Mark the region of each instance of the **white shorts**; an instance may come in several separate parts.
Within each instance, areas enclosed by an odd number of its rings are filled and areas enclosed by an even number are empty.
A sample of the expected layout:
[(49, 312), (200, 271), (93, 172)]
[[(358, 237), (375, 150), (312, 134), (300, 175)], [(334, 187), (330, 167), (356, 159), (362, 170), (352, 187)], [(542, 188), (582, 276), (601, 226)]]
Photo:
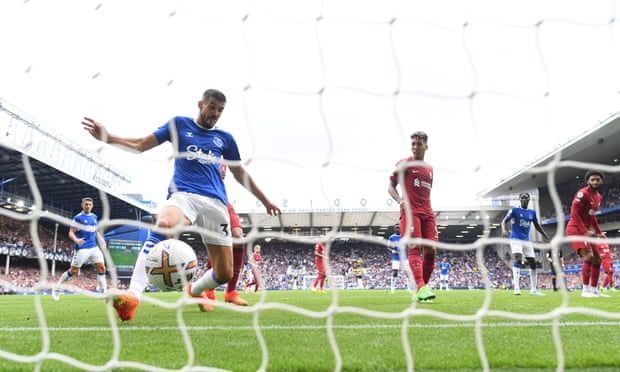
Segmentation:
[(175, 192), (164, 204), (164, 206), (175, 206), (179, 208), (187, 219), (193, 224), (204, 229), (201, 233), (203, 243), (222, 246), (232, 246), (232, 239), (230, 223), (230, 219), (227, 206), (221, 200), (185, 192)]
[(91, 264), (98, 263), (104, 263), (104, 257), (102, 252), (97, 246), (92, 248), (80, 249), (74, 251), (71, 263), (71, 267), (81, 267), (87, 263)]
[(449, 277), (449, 275), (447, 274), (440, 274), (440, 281), (448, 281)]
[(400, 268), (400, 260), (392, 260), (392, 270), (399, 270)]
[(514, 239), (510, 241), (511, 252), (514, 256), (514, 254), (521, 254), (525, 257), (535, 257), (535, 255), (532, 243), (530, 241), (526, 241)]

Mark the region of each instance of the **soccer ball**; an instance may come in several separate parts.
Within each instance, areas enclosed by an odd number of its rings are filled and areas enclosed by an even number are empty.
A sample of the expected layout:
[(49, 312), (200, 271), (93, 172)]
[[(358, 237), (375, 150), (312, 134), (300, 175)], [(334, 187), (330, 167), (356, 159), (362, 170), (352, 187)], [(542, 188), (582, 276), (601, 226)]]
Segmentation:
[(174, 291), (182, 289), (185, 283), (191, 282), (197, 270), (198, 264), (197, 257), (192, 247), (182, 241), (174, 239), (168, 239), (157, 244), (150, 250), (146, 259), (146, 264), (145, 268), (147, 276), (151, 284), (163, 291)]

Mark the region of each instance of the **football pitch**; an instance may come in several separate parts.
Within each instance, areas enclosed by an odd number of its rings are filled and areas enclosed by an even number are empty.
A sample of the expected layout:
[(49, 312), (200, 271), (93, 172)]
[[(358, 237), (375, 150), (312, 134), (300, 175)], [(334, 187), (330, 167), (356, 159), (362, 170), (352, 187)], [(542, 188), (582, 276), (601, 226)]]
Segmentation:
[(147, 370), (206, 370), (210, 368), (238, 371), (404, 371), (408, 370), (425, 371), (548, 371), (563, 370), (586, 371), (616, 371), (620, 365), (620, 293), (614, 293), (611, 298), (580, 298), (580, 292), (568, 293), (545, 291), (546, 297), (531, 296), (526, 290), (518, 298), (509, 291), (439, 291), (434, 303), (412, 303), (410, 294), (402, 290), (394, 294), (381, 290), (350, 290), (315, 294), (309, 291), (268, 291), (261, 295), (244, 294), (251, 306), (237, 307), (222, 303), (223, 293), (218, 291), (219, 306), (209, 313), (201, 313), (195, 304), (182, 302), (182, 293), (145, 294), (133, 321), (123, 323), (117, 320), (112, 309), (104, 300), (80, 294), (63, 295), (57, 303), (48, 295), (0, 296), (0, 370), (4, 371)]

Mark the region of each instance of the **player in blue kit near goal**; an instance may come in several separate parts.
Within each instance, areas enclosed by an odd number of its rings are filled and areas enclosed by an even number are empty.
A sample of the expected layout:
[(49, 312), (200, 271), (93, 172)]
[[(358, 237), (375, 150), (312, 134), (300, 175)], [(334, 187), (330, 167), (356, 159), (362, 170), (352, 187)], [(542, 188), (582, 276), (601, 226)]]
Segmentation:
[[(532, 243), (530, 239), (530, 226), (533, 224), (536, 230), (543, 235), (546, 240), (550, 240), (548, 236), (538, 221), (537, 214), (534, 209), (527, 209), (531, 197), (527, 192), (519, 194), (520, 206), (513, 206), (507, 213), (501, 223), (502, 235), (506, 238), (509, 234), (510, 242), (511, 252), (513, 259), (513, 269), (514, 295), (520, 295), (520, 269), (524, 256), (530, 268), (530, 279), (531, 295), (544, 296), (537, 288), (537, 277), (535, 255)], [(511, 220), (511, 227), (510, 234), (506, 229), (506, 222)]]
[(407, 247), (400, 247), (400, 240), (401, 238), (399, 234), (393, 233), (388, 239), (388, 248), (391, 253), (391, 270), (390, 293), (395, 293), (396, 286), (398, 278), (398, 273), (402, 270), (406, 276), (407, 291), (411, 293), (412, 291), (412, 277), (407, 258)]
[(440, 275), (439, 287), (440, 291), (442, 289), (449, 290), (449, 275), (451, 267), (451, 265), (447, 257), (443, 257), (442, 261), (439, 264)]
[[(111, 144), (119, 145), (123, 148), (139, 152), (147, 151), (166, 142), (171, 142), (177, 155), (174, 161), (174, 171), (168, 191), (167, 201), (158, 213), (156, 228), (161, 229), (180, 228), (186, 225), (194, 225), (206, 230), (201, 234), (213, 266), (202, 277), (186, 286), (186, 291), (189, 296), (200, 299), (198, 305), (201, 311), (209, 311), (210, 307), (207, 291), (228, 282), (233, 276), (234, 266), (229, 212), (227, 208), (228, 200), (221, 172), (221, 162), (227, 164), (236, 181), (253, 194), (263, 205), (268, 215), (280, 215), (280, 209), (268, 199), (242, 165), (237, 143), (232, 135), (216, 126), (226, 106), (226, 97), (220, 90), (208, 89), (203, 94), (197, 105), (199, 110), (196, 118), (177, 116), (145, 137), (131, 138), (110, 134), (102, 124), (91, 118), (85, 117), (82, 122), (83, 127), (96, 139)], [(119, 318), (124, 321), (131, 321), (147, 283), (147, 277), (144, 269), (147, 255), (153, 246), (171, 237), (162, 232), (152, 229), (138, 256), (131, 279), (129, 290), (114, 295), (113, 304)]]
[(105, 247), (105, 242), (101, 234), (97, 229), (98, 221), (98, 216), (92, 212), (94, 204), (92, 197), (84, 197), (81, 202), (81, 206), (82, 210), (74, 216), (72, 225), (69, 231), (69, 238), (74, 242), (74, 251), (71, 263), (70, 268), (62, 274), (58, 282), (52, 289), (52, 298), (58, 301), (62, 285), (78, 273), (83, 264), (92, 263), (97, 272), (97, 290), (101, 293), (105, 293), (107, 289), (106, 276), (106, 268), (103, 254), (100, 247)]

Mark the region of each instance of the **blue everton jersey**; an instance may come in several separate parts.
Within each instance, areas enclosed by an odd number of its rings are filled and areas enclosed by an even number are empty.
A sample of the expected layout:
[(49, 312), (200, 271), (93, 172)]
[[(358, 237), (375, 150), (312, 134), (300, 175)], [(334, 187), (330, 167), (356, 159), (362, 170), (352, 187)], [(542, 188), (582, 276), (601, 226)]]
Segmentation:
[(94, 213), (86, 214), (83, 211), (74, 216), (73, 221), (75, 222), (72, 226), (73, 229), (75, 229), (75, 236), (79, 239), (85, 239), (84, 245), (80, 246), (76, 243), (74, 243), (74, 249), (82, 249), (93, 248), (97, 247), (96, 234), (96, 229), (98, 221), (98, 217)]
[(511, 219), (511, 229), (510, 238), (528, 241), (530, 240), (529, 235), (531, 223), (535, 221), (538, 222), (537, 217), (535, 210), (531, 209), (523, 209), (520, 207), (516, 206), (511, 208), (508, 212), (506, 216), (507, 219)]
[(180, 191), (220, 199), (224, 204), (228, 204), (225, 187), (220, 172), (220, 164), (221, 158), (232, 161), (240, 161), (240, 156), (236, 142), (231, 134), (218, 128), (206, 129), (199, 126), (192, 118), (178, 116), (173, 118), (174, 126), (169, 122), (156, 130), (154, 134), (160, 144), (166, 141), (173, 142), (170, 130), (176, 127), (176, 135), (178, 142), (177, 150), (180, 156), (175, 159), (173, 177), (168, 192), (168, 198), (173, 192)]
[(393, 261), (397, 261), (399, 260), (400, 250), (399, 243), (401, 238), (400, 235), (396, 234), (392, 234), (388, 239), (388, 244), (391, 249), (391, 256)]
[(448, 275), (451, 265), (449, 262), (445, 262), (441, 261), (439, 264), (440, 271), (440, 275)]

